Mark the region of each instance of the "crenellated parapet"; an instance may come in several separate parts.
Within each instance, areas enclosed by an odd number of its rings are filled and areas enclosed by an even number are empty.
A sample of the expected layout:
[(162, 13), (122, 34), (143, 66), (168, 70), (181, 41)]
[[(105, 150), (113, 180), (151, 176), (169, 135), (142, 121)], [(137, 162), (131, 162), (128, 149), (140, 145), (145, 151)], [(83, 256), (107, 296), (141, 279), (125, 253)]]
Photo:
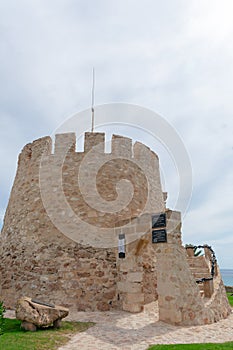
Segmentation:
[[(67, 224), (71, 232), (84, 232), (84, 239), (92, 237), (97, 227), (104, 229), (113, 229), (118, 222), (126, 221), (145, 213), (159, 212), (165, 210), (159, 170), (159, 160), (156, 154), (143, 144), (138, 142), (133, 144), (132, 139), (117, 135), (112, 136), (110, 153), (105, 151), (105, 134), (87, 132), (84, 136), (84, 152), (77, 152), (76, 147), (76, 138), (74, 133), (56, 134), (54, 152), (49, 154), (46, 149), (45, 156), (41, 158), (40, 175), (40, 185), (43, 202), (52, 221), (59, 222), (60, 231), (67, 233)], [(86, 230), (70, 222), (76, 219), (89, 225), (88, 235), (85, 234)], [(112, 244), (110, 237), (108, 245)]]
[[(55, 141), (54, 152), (51, 151), (52, 147), (51, 148), (52, 141), (50, 137), (45, 137), (33, 142), (33, 143), (26, 146), (25, 147), (22, 152), (23, 154), (30, 146), (30, 149), (35, 150), (36, 143), (40, 143), (38, 144), (41, 145), (40, 150), (42, 153), (46, 142), (50, 144), (50, 154), (53, 154), (57, 156), (64, 156), (67, 152), (72, 153), (89, 153), (92, 149), (104, 154), (109, 155), (109, 152), (105, 152), (105, 134), (97, 132), (86, 132), (84, 136), (84, 152), (76, 151), (76, 137), (75, 133), (63, 133), (55, 135)], [(111, 149), (110, 154), (120, 157), (134, 160), (134, 159), (146, 164), (150, 164), (151, 162), (158, 161), (158, 156), (150, 148), (146, 146), (142, 143), (138, 142), (133, 143), (132, 139), (122, 136), (113, 134), (111, 141)], [(48, 154), (49, 150), (46, 153)]]
[[(76, 133), (65, 133), (55, 135), (54, 147), (52, 137), (43, 137), (25, 146), (19, 156), (17, 173), (5, 219), (6, 227), (13, 221), (17, 221), (17, 217), (29, 213), (27, 217), (33, 217), (37, 215), (30, 210), (39, 208), (39, 212), (45, 217), (45, 221), (49, 218), (62, 233), (73, 232), (78, 233), (90, 242), (93, 236), (97, 237), (96, 228), (109, 230), (123, 222), (127, 223), (134, 218), (146, 213), (160, 212), (165, 210), (163, 194), (161, 187), (158, 156), (146, 146), (139, 142), (133, 143), (132, 139), (117, 135), (112, 136), (110, 153), (105, 151), (105, 134), (87, 132), (84, 136), (84, 152), (76, 150)], [(106, 246), (117, 245), (117, 241), (112, 242), (111, 234), (107, 232), (107, 236), (101, 237), (99, 244), (97, 238), (95, 244), (99, 245), (104, 238)], [(35, 228), (40, 223), (34, 222)]]

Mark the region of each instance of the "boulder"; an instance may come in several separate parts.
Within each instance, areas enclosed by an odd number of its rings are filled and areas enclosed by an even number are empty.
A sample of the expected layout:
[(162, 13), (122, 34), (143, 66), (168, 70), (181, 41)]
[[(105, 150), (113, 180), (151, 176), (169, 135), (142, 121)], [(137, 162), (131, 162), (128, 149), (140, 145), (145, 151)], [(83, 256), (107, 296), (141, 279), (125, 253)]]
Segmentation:
[(53, 305), (45, 303), (32, 299), (28, 297), (22, 297), (17, 301), (16, 308), (16, 318), (22, 321), (21, 327), (26, 330), (35, 331), (37, 327), (42, 327), (53, 326), (58, 329), (61, 325), (61, 320), (69, 314), (69, 309), (65, 308), (61, 306)]

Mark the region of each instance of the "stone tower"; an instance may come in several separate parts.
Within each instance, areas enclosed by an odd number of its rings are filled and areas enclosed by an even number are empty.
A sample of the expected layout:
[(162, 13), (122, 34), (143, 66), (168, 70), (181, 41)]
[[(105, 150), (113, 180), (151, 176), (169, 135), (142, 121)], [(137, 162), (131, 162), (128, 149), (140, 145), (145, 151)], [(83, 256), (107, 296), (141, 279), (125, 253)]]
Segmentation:
[[(105, 153), (105, 133), (85, 133), (84, 152), (76, 152), (76, 137), (74, 133), (56, 134), (54, 150), (52, 154), (52, 141), (50, 137), (41, 138), (25, 146), (19, 156), (17, 172), (5, 216), (0, 243), (0, 264), (2, 295), (7, 307), (13, 306), (20, 296), (27, 295), (54, 303), (62, 303), (66, 306), (80, 310), (105, 310), (122, 307), (123, 300), (116, 286), (119, 280), (118, 265), (118, 235), (127, 231), (126, 244), (150, 231), (151, 216), (145, 218), (148, 213), (165, 211), (159, 171), (159, 161), (157, 155), (144, 145), (138, 142), (133, 145), (131, 139), (115, 135), (112, 136), (111, 153)], [(148, 302), (156, 299), (156, 259), (151, 247), (145, 245), (143, 249), (144, 259), (141, 263), (142, 272), (144, 301)], [(95, 203), (103, 201), (103, 207), (95, 209)], [(115, 207), (113, 211), (108, 208), (112, 202)], [(130, 187), (130, 198), (127, 198), (129, 191), (124, 190)], [(92, 195), (92, 203), (87, 203)]]
[(133, 144), (131, 139), (115, 135), (112, 136), (110, 153), (105, 152), (105, 133), (85, 133), (84, 142), (84, 152), (76, 152), (76, 137), (74, 133), (56, 135), (53, 153), (51, 137), (45, 137), (26, 145), (19, 156), (17, 172), (5, 216), (0, 239), (0, 295), (7, 307), (13, 308), (17, 299), (22, 296), (27, 296), (54, 304), (60, 304), (76, 310), (100, 310), (121, 309), (132, 312), (140, 312), (145, 304), (158, 299), (159, 320), (178, 325), (189, 325), (213, 323), (228, 316), (231, 312), (218, 266), (214, 266), (215, 275), (212, 274), (211, 256), (208, 252), (200, 257), (188, 256), (181, 242), (181, 214), (166, 208), (160, 180), (158, 156), (146, 146), (138, 142)]

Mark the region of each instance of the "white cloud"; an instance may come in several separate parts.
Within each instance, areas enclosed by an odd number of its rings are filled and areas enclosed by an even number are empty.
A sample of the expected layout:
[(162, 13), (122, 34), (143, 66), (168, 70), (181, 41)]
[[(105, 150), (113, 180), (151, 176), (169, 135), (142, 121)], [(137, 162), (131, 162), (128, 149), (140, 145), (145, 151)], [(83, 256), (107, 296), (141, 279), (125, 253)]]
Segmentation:
[[(18, 3), (14, 1), (0, 2), (1, 43), (0, 48), (1, 103), (0, 156), (2, 166), (0, 179), (1, 193), (0, 207), (5, 208), (13, 177), (18, 154), (24, 144), (36, 138), (50, 133), (71, 113), (90, 107), (91, 70), (94, 65), (96, 69), (96, 103), (117, 102), (127, 102), (144, 106), (161, 113), (177, 130), (183, 139), (191, 158), (194, 176), (194, 186), (193, 201), (184, 224), (184, 237), (194, 237), (198, 240), (207, 239), (218, 239), (219, 232), (224, 226), (220, 252), (226, 246), (225, 267), (233, 265), (233, 258), (228, 258), (229, 249), (227, 245), (232, 225), (231, 214), (233, 210), (231, 181), (233, 173), (232, 159), (233, 153), (232, 132), (233, 126), (232, 109), (233, 71), (232, 14), (233, 4), (231, 0), (198, 0), (150, 1), (136, 2), (131, 0), (87, 2), (70, 0), (33, 1), (23, 0)], [(177, 189), (177, 182), (171, 174), (166, 179), (171, 201)], [(161, 160), (164, 167), (167, 163), (162, 153)], [(196, 222), (202, 223), (198, 228)]]

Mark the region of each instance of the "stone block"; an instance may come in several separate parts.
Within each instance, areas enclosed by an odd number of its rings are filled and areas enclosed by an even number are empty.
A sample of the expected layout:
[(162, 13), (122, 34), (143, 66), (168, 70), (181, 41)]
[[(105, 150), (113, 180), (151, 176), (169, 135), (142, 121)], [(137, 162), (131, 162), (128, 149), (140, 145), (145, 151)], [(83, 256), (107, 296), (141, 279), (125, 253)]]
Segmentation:
[(84, 151), (85, 153), (88, 152), (94, 147), (98, 145), (100, 145), (95, 149), (99, 152), (100, 152), (104, 153), (105, 145), (105, 135), (104, 133), (90, 132), (86, 132), (85, 134), (84, 147)]
[(56, 134), (55, 137), (55, 145), (54, 154), (60, 154), (64, 155), (69, 152), (75, 152), (76, 142), (76, 137), (75, 133), (65, 133), (61, 134)]
[[(46, 304), (40, 303), (42, 302), (37, 302), (28, 297), (24, 297), (19, 299), (16, 306), (16, 318), (23, 322), (23, 326), (25, 330), (36, 330), (36, 327), (46, 327), (52, 325), (56, 320), (60, 320), (65, 317), (69, 314), (69, 310), (61, 306), (52, 305)], [(31, 325), (35, 326), (34, 328)]]
[(142, 311), (143, 309), (143, 305), (142, 305), (139, 303), (134, 303), (128, 304), (124, 302), (123, 303), (123, 310), (126, 311), (133, 313), (138, 313)]
[(125, 137), (117, 135), (112, 135), (112, 154), (114, 154), (114, 155), (126, 158), (132, 158), (132, 139)]
[(127, 276), (127, 280), (130, 282), (142, 282), (143, 278), (143, 272), (129, 272)]
[(211, 298), (212, 294), (214, 293), (214, 289), (213, 280), (206, 280), (208, 281), (204, 281), (203, 284), (204, 296), (207, 298)]
[(118, 282), (117, 285), (117, 290), (118, 288), (119, 292), (128, 293), (141, 293), (142, 289), (142, 285), (139, 283), (123, 282)]
[(144, 304), (144, 294), (142, 293), (126, 293), (124, 299), (127, 304), (138, 304), (136, 303)]
[(166, 211), (166, 215), (168, 220), (177, 220), (181, 222), (181, 212), (177, 211), (174, 211), (169, 209), (167, 210)]
[(136, 261), (135, 257), (131, 257), (133, 256), (129, 257), (128, 257), (124, 259), (119, 259), (118, 262), (119, 265), (118, 265), (121, 272), (125, 272), (134, 271), (136, 269), (137, 269)]

